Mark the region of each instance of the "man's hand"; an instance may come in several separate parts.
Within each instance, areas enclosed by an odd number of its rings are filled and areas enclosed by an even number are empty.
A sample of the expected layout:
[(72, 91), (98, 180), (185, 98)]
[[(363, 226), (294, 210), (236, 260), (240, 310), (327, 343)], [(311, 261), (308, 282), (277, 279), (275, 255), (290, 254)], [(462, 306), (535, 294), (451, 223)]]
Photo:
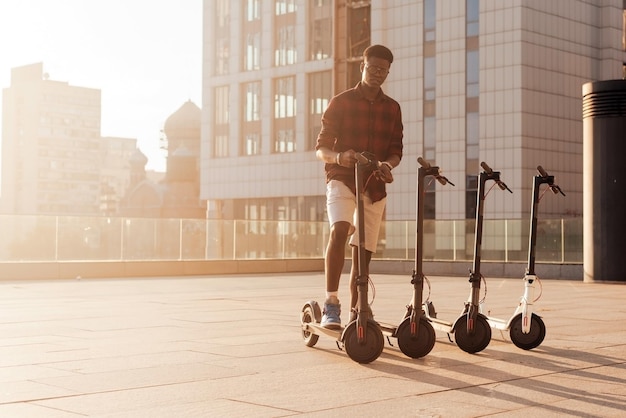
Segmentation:
[(393, 174), (392, 176), (391, 170), (387, 164), (381, 164), (376, 172), (376, 176), (382, 181), (386, 183), (392, 183), (394, 179), (393, 178)]

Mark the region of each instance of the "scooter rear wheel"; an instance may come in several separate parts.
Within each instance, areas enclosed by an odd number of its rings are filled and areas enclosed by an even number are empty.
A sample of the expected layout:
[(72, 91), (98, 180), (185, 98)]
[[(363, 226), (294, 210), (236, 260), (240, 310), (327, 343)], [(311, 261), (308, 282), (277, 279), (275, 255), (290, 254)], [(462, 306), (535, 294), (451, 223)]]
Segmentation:
[[(321, 310), (319, 306), (316, 302), (309, 302), (304, 305), (301, 314), (301, 321), (302, 325), (310, 323), (319, 323), (321, 320)], [(302, 336), (306, 346), (311, 347), (315, 346), (319, 339), (319, 335), (313, 333), (313, 332), (305, 330), (303, 326), (302, 332)]]
[(369, 363), (377, 359), (382, 353), (384, 346), (384, 338), (381, 329), (375, 321), (369, 319), (365, 331), (365, 343), (361, 343), (358, 338), (357, 327), (357, 321), (352, 321), (345, 330), (342, 338), (346, 352), (353, 361), (363, 364)]
[(434, 348), (436, 336), (434, 329), (428, 320), (423, 317), (421, 317), (417, 325), (417, 335), (413, 336), (411, 332), (411, 322), (410, 317), (406, 317), (398, 327), (396, 331), (396, 335), (400, 350), (407, 356), (411, 358), (420, 358), (428, 354)]
[(520, 313), (511, 321), (510, 330), (510, 337), (513, 343), (520, 349), (529, 350), (538, 347), (544, 340), (546, 332), (546, 328), (542, 319), (537, 315), (533, 313), (531, 316), (530, 332), (525, 335), (522, 331), (522, 314)]
[(465, 352), (472, 354), (482, 351), (489, 345), (491, 338), (491, 329), (489, 324), (485, 317), (479, 314), (476, 318), (473, 333), (468, 333), (467, 326), (467, 315), (461, 316), (457, 321), (454, 327), (455, 343)]

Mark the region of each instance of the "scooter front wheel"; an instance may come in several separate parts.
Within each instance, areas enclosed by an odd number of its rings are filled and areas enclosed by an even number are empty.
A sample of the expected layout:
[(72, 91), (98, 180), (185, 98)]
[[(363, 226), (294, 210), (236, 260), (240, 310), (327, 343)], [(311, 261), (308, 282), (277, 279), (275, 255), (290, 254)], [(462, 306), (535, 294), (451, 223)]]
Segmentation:
[(315, 334), (311, 331), (305, 330), (304, 326), (309, 323), (319, 323), (321, 320), (321, 310), (319, 306), (316, 302), (308, 302), (302, 307), (301, 318), (301, 322), (303, 327), (302, 332), (302, 336), (306, 346), (313, 347), (317, 343), (319, 339), (319, 335)]
[(411, 332), (411, 318), (407, 316), (398, 327), (396, 331), (396, 335), (400, 350), (407, 356), (411, 358), (420, 358), (428, 354), (434, 348), (436, 336), (434, 329), (428, 320), (423, 317), (420, 318), (417, 324), (417, 331), (415, 337)]
[(546, 332), (546, 328), (542, 319), (537, 315), (533, 313), (531, 317), (530, 331), (526, 334), (522, 332), (522, 314), (520, 313), (511, 321), (510, 330), (510, 337), (512, 342), (520, 349), (529, 350), (538, 347), (544, 340)]
[(384, 346), (384, 338), (381, 330), (377, 323), (372, 320), (368, 320), (365, 331), (365, 343), (360, 342), (358, 336), (357, 321), (352, 321), (344, 331), (342, 338), (346, 352), (352, 360), (362, 364), (367, 364), (377, 359), (382, 353)]
[(454, 327), (455, 343), (465, 352), (472, 354), (482, 351), (487, 347), (491, 339), (491, 329), (489, 324), (485, 317), (480, 314), (476, 316), (473, 332), (469, 334), (467, 327), (467, 315), (462, 315), (457, 321)]

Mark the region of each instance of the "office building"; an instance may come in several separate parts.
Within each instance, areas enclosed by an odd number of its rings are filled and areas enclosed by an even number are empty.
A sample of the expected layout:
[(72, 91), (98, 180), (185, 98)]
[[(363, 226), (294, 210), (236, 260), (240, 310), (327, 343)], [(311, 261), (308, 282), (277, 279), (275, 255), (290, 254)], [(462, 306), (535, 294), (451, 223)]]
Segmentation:
[(207, 200), (209, 217), (227, 219), (324, 220), (325, 205), (323, 164), (316, 159), (314, 148), (322, 114), (332, 96), (360, 80), (359, 65), (364, 47), (379, 43), (388, 46), (396, 56), (382, 90), (402, 104), (405, 152), (402, 163), (394, 171), (395, 182), (390, 186), (386, 220), (409, 220), (415, 218), (416, 160), (420, 155), (439, 166), (456, 187), (442, 186), (435, 182), (427, 187), (427, 217), (439, 219), (472, 219), (475, 215), (477, 178), (482, 160), (495, 169), (514, 194), (493, 191), (484, 214), (489, 218), (526, 219), (530, 210), (532, 179), (539, 164), (555, 175), (568, 198), (546, 200), (542, 207), (542, 216), (565, 217), (582, 215), (582, 141), (581, 86), (588, 81), (623, 78), (626, 61), (623, 0), (449, 0), (374, 0), (368, 1), (334, 0), (204, 0), (201, 197)]

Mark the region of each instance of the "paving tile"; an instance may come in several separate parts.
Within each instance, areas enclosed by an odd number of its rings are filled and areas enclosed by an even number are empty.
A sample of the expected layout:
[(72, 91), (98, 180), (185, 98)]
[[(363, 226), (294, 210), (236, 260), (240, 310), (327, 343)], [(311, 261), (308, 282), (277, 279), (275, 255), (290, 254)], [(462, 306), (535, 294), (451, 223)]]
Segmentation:
[[(322, 336), (313, 348), (303, 345), (299, 314), (305, 301), (320, 300), (325, 277), (320, 273), (81, 280), (0, 282), (0, 416), (57, 417), (93, 416), (106, 417), (197, 417), (369, 416), (464, 417), (487, 416), (622, 416), (626, 406), (626, 326), (625, 284), (593, 284), (563, 280), (541, 280), (541, 296), (533, 310), (542, 316), (548, 332), (541, 346), (529, 351), (516, 348), (505, 331), (493, 330), (489, 346), (478, 354), (468, 354), (459, 349), (444, 332), (437, 331), (434, 349), (421, 359), (410, 359), (401, 353), (394, 338), (387, 340), (381, 357), (366, 366), (353, 362), (332, 337)], [(374, 306), (375, 319), (399, 324), (411, 294), (410, 275), (376, 275)], [(430, 293), (441, 319), (456, 321), (469, 292), (467, 277), (432, 277)], [(501, 319), (512, 314), (524, 288), (520, 279), (487, 278), (485, 308)], [(346, 298), (347, 290), (342, 287), (339, 294)]]

